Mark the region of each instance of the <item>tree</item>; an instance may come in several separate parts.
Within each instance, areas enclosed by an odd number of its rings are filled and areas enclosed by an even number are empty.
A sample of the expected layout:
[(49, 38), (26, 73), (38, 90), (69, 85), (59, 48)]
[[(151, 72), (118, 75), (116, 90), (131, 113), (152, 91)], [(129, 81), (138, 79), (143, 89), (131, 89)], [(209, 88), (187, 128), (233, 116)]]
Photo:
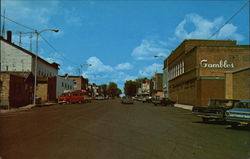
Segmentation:
[(107, 92), (109, 95), (109, 96), (114, 97), (119, 96), (121, 94), (121, 90), (118, 88), (117, 84), (113, 82), (109, 82), (109, 83), (108, 87)]
[(133, 81), (131, 80), (125, 82), (124, 87), (124, 92), (126, 96), (136, 96), (137, 92), (138, 92), (138, 88), (141, 88), (141, 84), (143, 83), (147, 80), (149, 80), (145, 77), (143, 78), (138, 78)]
[(107, 95), (107, 91), (108, 87), (107, 84), (104, 84), (100, 85), (100, 86), (102, 90), (103, 96), (106, 97)]
[(124, 92), (126, 96), (135, 96), (137, 92), (138, 86), (137, 82), (136, 81), (128, 80), (130, 81), (126, 81), (125, 84), (124, 88)]

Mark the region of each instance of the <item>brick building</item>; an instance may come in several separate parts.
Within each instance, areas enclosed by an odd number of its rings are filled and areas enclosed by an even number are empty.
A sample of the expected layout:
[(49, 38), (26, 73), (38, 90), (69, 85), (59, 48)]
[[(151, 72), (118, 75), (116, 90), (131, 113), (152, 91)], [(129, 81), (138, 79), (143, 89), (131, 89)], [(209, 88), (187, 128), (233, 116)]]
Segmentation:
[(198, 106), (206, 106), (209, 98), (225, 98), (225, 72), (238, 70), (245, 67), (249, 67), (250, 59), (249, 45), (237, 45), (235, 40), (205, 40), (189, 39), (183, 41), (169, 56), (164, 62), (164, 68), (168, 70), (168, 90), (170, 98), (178, 103), (183, 104)]
[(228, 72), (225, 73), (225, 98), (228, 99), (232, 99), (249, 100), (250, 98), (250, 67), (246, 67), (239, 70)]
[(0, 72), (0, 109), (4, 109), (18, 107), (24, 106), (32, 103), (33, 96), (33, 92), (34, 86), (33, 88), (34, 78), (31, 72)]

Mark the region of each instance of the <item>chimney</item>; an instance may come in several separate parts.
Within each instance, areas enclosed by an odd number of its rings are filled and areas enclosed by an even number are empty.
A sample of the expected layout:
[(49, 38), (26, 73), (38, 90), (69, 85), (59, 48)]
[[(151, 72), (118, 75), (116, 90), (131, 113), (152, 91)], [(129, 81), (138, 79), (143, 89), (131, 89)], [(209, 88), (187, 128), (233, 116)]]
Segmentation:
[(11, 43), (12, 41), (12, 33), (9, 29), (7, 32), (7, 41)]

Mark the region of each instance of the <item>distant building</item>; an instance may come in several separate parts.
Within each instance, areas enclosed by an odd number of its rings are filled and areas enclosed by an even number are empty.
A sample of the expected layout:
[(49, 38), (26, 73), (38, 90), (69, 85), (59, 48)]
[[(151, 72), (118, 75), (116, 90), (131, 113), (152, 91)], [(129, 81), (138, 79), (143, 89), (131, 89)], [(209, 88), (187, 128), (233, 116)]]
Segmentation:
[(178, 103), (183, 104), (198, 106), (207, 106), (209, 98), (225, 98), (225, 71), (235, 71), (249, 66), (250, 62), (250, 58), (249, 45), (237, 45), (235, 40), (207, 40), (191, 39), (187, 39), (182, 42), (167, 58), (164, 63), (164, 67), (167, 71), (168, 76), (163, 85), (164, 87), (167, 86), (168, 94), (170, 98)]
[(67, 77), (55, 76), (53, 77), (49, 77), (48, 80), (48, 101), (56, 101), (60, 95), (65, 92), (74, 90), (74, 81), (71, 79)]
[(164, 97), (163, 92), (163, 73), (154, 73), (156, 74), (152, 77), (151, 82), (151, 88), (150, 86), (151, 90), (151, 95), (153, 96)]
[(84, 76), (77, 76), (69, 75), (65, 75), (60, 77), (66, 77), (74, 81), (74, 85), (73, 89), (76, 90), (88, 90), (88, 79), (83, 77)]
[(19, 107), (27, 105), (32, 103), (34, 86), (33, 88), (34, 78), (31, 72), (13, 72), (7, 71), (9, 72), (0, 72), (0, 109), (5, 109)]
[[(12, 42), (12, 35), (11, 31), (7, 31), (7, 40), (2, 37), (0, 37), (0, 44), (1, 48), (0, 53), (0, 59), (1, 63), (0, 66), (0, 71), (11, 71), (28, 72), (32, 72), (34, 76), (35, 70), (35, 59), (36, 55), (25, 49), (13, 43)], [(37, 67), (37, 77), (47, 77), (54, 76), (58, 74), (59, 66), (57, 63), (50, 63), (46, 61), (38, 56)]]
[(144, 79), (141, 84), (141, 86), (142, 87), (138, 88), (137, 95), (142, 96), (149, 96), (150, 94), (150, 85), (151, 81), (147, 79)]

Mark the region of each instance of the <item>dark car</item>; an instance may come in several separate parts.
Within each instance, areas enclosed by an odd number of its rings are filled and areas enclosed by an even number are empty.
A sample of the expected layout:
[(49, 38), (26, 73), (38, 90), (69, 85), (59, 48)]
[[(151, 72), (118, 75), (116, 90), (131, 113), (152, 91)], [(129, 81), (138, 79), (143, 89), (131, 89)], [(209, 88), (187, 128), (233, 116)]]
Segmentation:
[(173, 101), (168, 98), (163, 98), (157, 97), (152, 99), (152, 103), (156, 106), (158, 105), (165, 106), (174, 106), (175, 102), (176, 101)]
[(245, 125), (250, 126), (250, 100), (242, 100), (238, 102), (236, 102), (235, 107), (231, 109), (226, 111), (226, 121), (227, 121), (234, 127), (241, 125)]
[(226, 99), (210, 99), (208, 102), (208, 106), (206, 107), (193, 107), (193, 108), (192, 112), (199, 117), (201, 117), (203, 122), (208, 122), (209, 120), (224, 121), (225, 121), (225, 112), (230, 109), (231, 109), (236, 105), (234, 104), (240, 100)]
[(133, 104), (134, 103), (132, 98), (128, 97), (122, 97), (121, 99), (121, 103), (124, 104)]

